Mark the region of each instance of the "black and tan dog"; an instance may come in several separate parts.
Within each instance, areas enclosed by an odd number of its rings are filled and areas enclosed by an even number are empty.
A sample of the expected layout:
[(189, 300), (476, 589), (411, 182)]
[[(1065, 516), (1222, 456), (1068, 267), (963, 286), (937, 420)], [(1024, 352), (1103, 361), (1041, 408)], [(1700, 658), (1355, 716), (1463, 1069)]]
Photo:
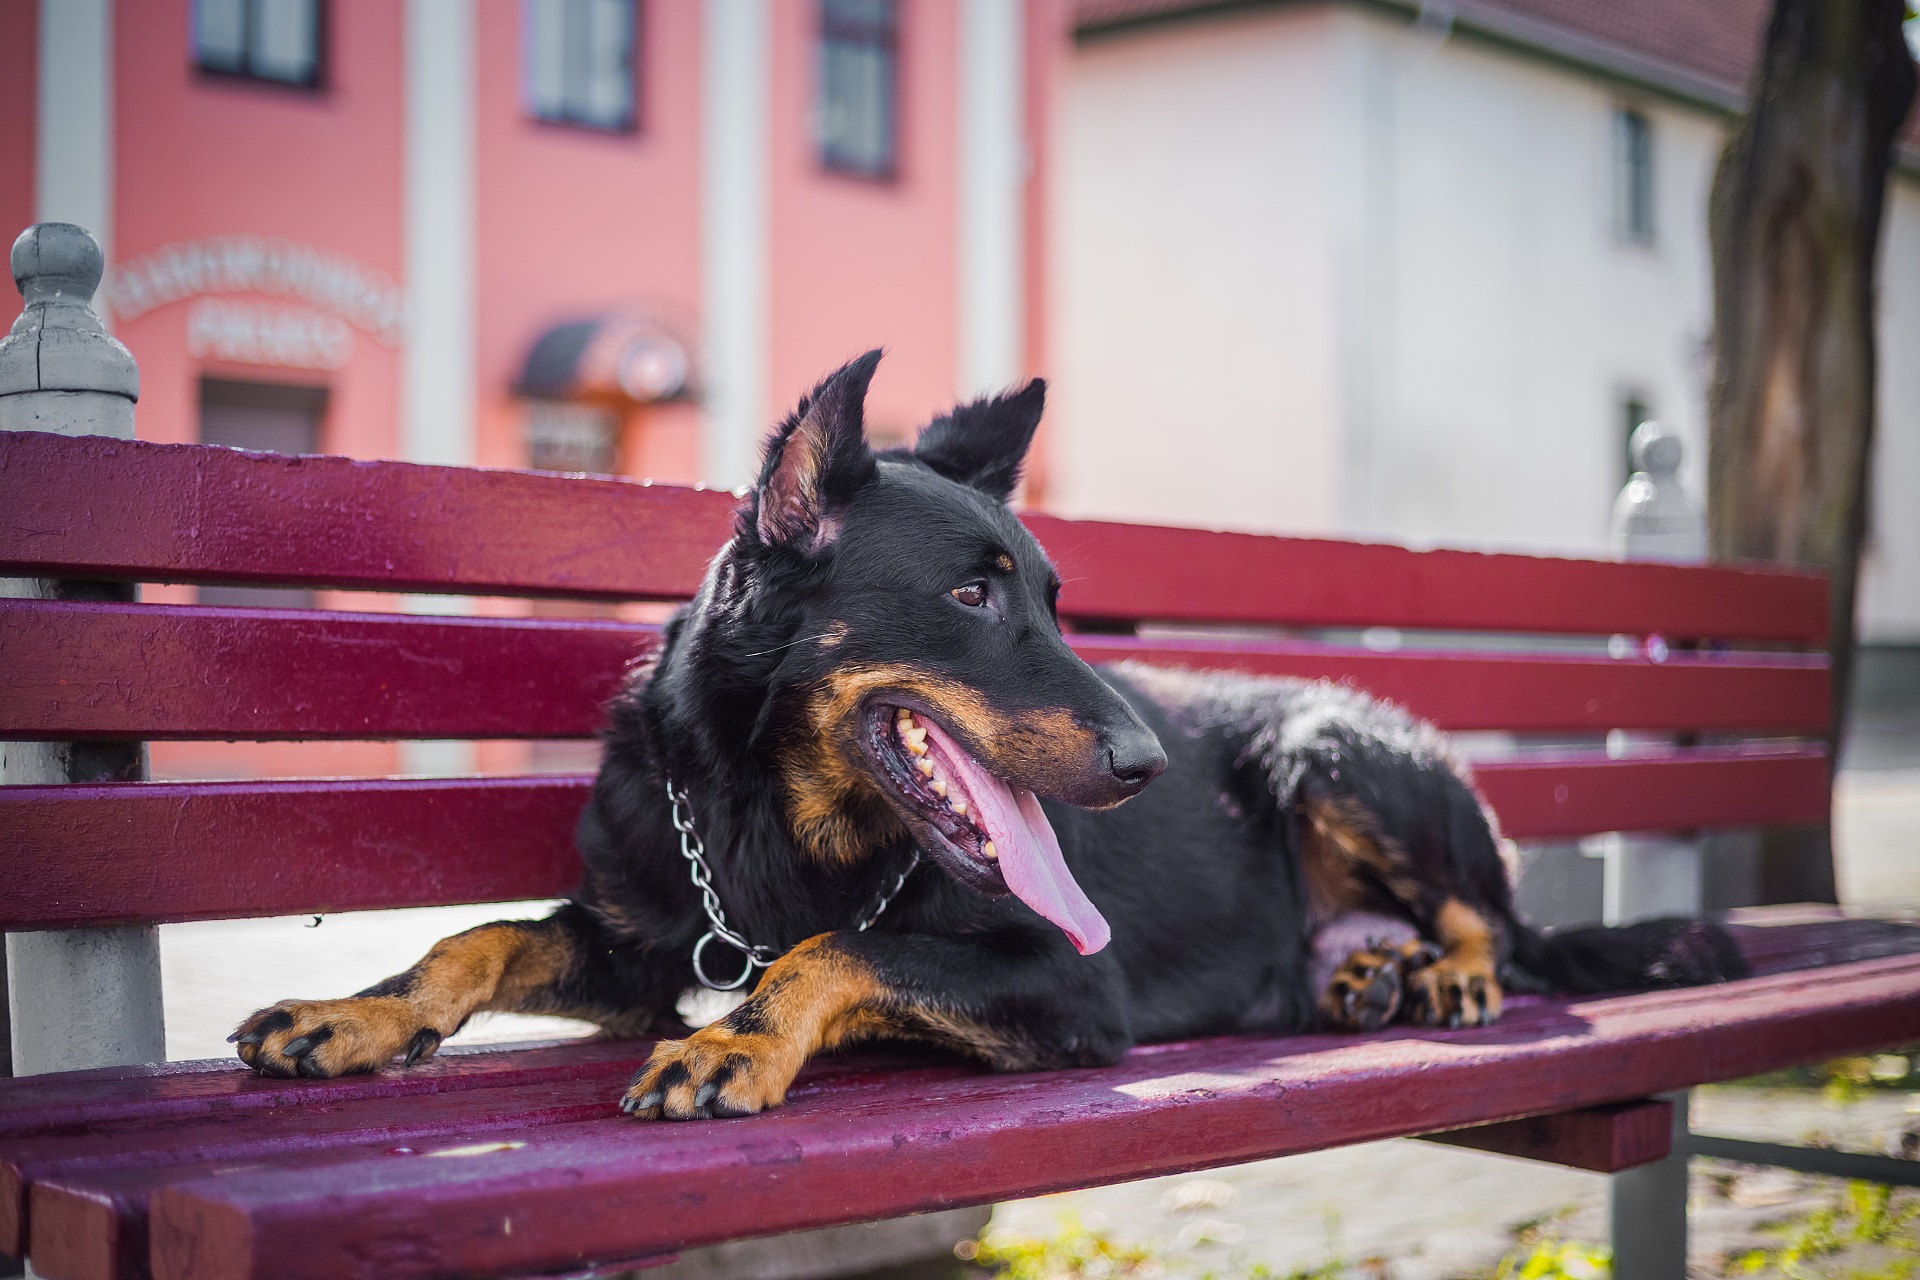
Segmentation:
[[(819, 1051), (877, 1037), (931, 1041), (1007, 1071), (1111, 1063), (1133, 1043), (1226, 1032), (1486, 1023), (1499, 1016), (1503, 987), (1594, 991), (1702, 983), (1738, 975), (1742, 962), (1724, 932), (1690, 920), (1540, 937), (1517, 921), (1494, 821), (1435, 731), (1345, 687), (1123, 667), (1095, 673), (1063, 641), (1054, 606), (1060, 583), (1042, 550), (1005, 505), (1042, 411), (1043, 384), (960, 408), (929, 426), (913, 450), (869, 451), (861, 411), (877, 352), (827, 378), (770, 440), (760, 480), (700, 590), (612, 706), (602, 768), (577, 835), (586, 875), (576, 898), (545, 921), (493, 923), (442, 941), (413, 968), (348, 1000), (286, 1001), (251, 1016), (235, 1034), (243, 1060), (270, 1075), (332, 1076), (425, 1057), (477, 1011), (570, 1014), (622, 1034), (665, 1034), (621, 1105), (640, 1118), (734, 1116), (781, 1104), (798, 1069)], [(720, 925), (769, 962), (745, 1004), (691, 1035), (674, 1011), (701, 966), (722, 982), (748, 965)], [(696, 853), (713, 892), (708, 909), (691, 875)]]

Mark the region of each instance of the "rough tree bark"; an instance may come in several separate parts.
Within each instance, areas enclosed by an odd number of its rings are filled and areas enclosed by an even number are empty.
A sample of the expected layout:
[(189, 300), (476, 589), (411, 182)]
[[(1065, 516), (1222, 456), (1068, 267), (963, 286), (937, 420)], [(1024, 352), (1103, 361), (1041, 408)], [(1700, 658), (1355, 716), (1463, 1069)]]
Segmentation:
[[(1905, 0), (1776, 0), (1748, 110), (1736, 126), (1715, 174), (1708, 211), (1714, 283), (1714, 372), (1709, 394), (1709, 542), (1712, 555), (1814, 566), (1831, 575), (1832, 744), (1840, 742), (1852, 667), (1858, 561), (1866, 525), (1868, 468), (1875, 422), (1874, 280), (1885, 189), (1896, 134), (1915, 92), (1915, 68), (1902, 34)], [(1835, 899), (1831, 856), (1824, 836), (1813, 844), (1773, 837), (1763, 847), (1761, 874), (1764, 900)]]

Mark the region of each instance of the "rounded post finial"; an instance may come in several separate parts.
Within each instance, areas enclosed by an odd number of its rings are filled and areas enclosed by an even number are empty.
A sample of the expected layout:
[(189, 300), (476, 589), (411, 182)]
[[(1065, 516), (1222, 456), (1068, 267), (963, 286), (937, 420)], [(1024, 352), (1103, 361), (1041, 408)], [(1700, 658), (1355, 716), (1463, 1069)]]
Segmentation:
[(90, 305), (103, 276), (103, 256), (99, 243), (86, 229), (72, 224), (42, 223), (28, 227), (13, 243), (9, 263), (25, 305), (7, 335), (0, 339), (0, 430), (27, 430), (133, 437), (133, 406), (139, 391), (138, 367), (129, 351), (108, 333)]
[(1682, 461), (1684, 451), (1682, 441), (1678, 435), (1658, 421), (1649, 420), (1639, 424), (1630, 437), (1629, 446), (1630, 457), (1635, 470), (1657, 477), (1670, 476), (1677, 472)]
[(69, 302), (89, 306), (103, 276), (104, 260), (99, 243), (84, 227), (65, 223), (41, 223), (27, 227), (14, 241), (9, 258), (13, 279), (25, 303)]
[(1677, 474), (1685, 451), (1679, 433), (1652, 419), (1636, 426), (1629, 440), (1630, 459), (1635, 469), (1615, 501), (1611, 525), (1611, 542), (1614, 553), (1625, 558), (1687, 561), (1703, 559), (1707, 550), (1704, 512), (1686, 491)]

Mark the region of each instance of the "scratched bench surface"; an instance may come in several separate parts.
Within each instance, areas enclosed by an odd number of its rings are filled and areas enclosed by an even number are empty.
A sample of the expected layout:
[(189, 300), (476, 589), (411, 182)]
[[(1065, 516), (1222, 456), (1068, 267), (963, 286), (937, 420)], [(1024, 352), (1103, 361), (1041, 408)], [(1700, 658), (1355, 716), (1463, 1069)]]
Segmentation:
[(1840, 919), (1738, 929), (1759, 976), (1720, 988), (1576, 1000), (1518, 997), (1495, 1028), (1454, 1031), (1403, 1030), (1379, 1036), (1236, 1037), (1140, 1048), (1112, 1069), (995, 1076), (941, 1055), (879, 1051), (816, 1063), (801, 1077), (786, 1108), (742, 1121), (643, 1125), (618, 1115), (612, 1103), (648, 1045), (613, 1041), (453, 1054), (417, 1069), (332, 1081), (265, 1081), (227, 1062), (107, 1070), (0, 1084), (0, 1249), (25, 1250), (49, 1279), (509, 1275), (605, 1266), (730, 1237), (747, 1221), (757, 1234), (985, 1201), (1615, 1102), (1920, 1036), (1920, 926)]

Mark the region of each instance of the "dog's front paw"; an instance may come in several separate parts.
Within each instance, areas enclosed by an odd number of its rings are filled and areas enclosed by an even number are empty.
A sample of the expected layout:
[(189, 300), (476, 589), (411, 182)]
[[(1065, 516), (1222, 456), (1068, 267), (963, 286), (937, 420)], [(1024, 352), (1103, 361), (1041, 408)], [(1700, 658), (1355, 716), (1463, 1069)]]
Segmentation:
[(420, 1017), (405, 1000), (388, 997), (357, 997), (326, 1001), (284, 1001), (250, 1016), (229, 1036), (244, 1063), (265, 1074), (286, 1078), (297, 1076), (321, 1078), (372, 1071), (405, 1052), (407, 1066), (433, 1054), (443, 1038), (436, 1029), (421, 1025)]
[(1490, 1025), (1499, 1018), (1502, 1007), (1502, 990), (1491, 962), (1481, 958), (1459, 958), (1448, 956), (1409, 976), (1404, 1003), (1408, 1020), (1422, 1025), (1453, 1028)]
[(641, 1119), (694, 1119), (739, 1117), (781, 1105), (802, 1059), (774, 1036), (739, 1034), (715, 1023), (682, 1041), (661, 1041), (631, 1084), (620, 1104), (625, 1113)]

